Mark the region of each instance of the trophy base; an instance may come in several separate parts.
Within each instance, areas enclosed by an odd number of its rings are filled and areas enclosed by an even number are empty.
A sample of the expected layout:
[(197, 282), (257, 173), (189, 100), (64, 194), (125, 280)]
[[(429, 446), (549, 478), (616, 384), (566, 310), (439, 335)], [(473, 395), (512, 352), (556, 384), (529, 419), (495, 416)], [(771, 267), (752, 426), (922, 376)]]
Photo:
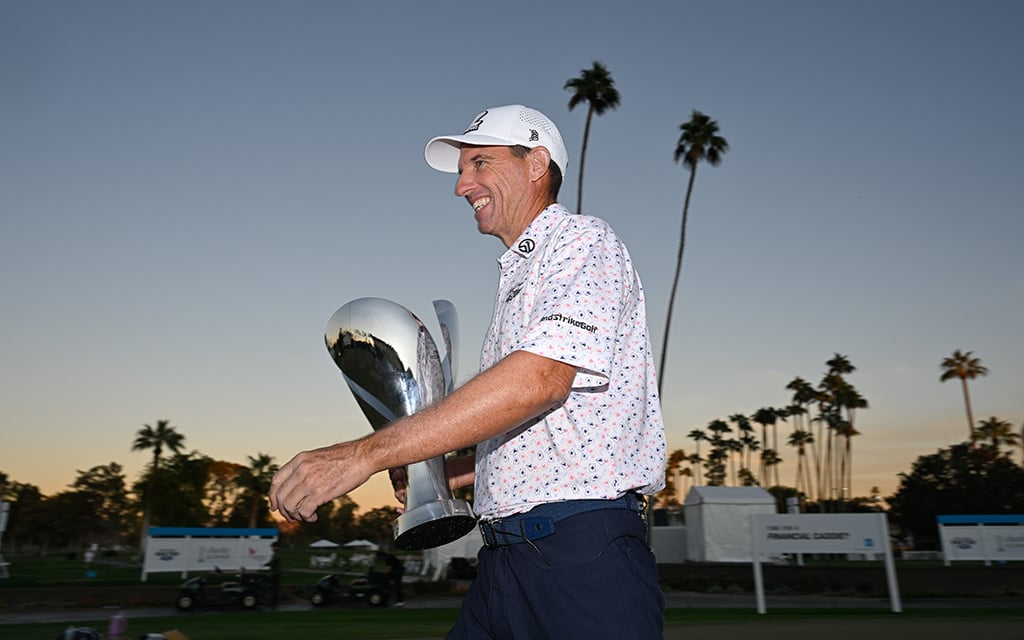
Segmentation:
[(419, 550), (437, 547), (459, 539), (471, 531), (476, 525), (476, 519), (468, 502), (460, 499), (445, 499), (419, 505), (399, 516), (394, 523), (394, 531), (395, 545), (402, 550)]

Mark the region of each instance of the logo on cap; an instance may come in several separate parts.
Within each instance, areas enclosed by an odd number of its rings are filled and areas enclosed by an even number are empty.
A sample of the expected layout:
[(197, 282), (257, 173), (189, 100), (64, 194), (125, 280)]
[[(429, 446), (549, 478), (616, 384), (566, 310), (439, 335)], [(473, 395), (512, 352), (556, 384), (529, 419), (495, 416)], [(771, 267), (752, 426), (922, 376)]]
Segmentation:
[(481, 112), (471, 124), (464, 132), (464, 134), (479, 130), (483, 123), (483, 118), (487, 115), (488, 111), (486, 110)]
[(535, 129), (530, 129), (530, 134), (529, 141), (532, 142), (536, 142), (540, 140), (538, 131)]

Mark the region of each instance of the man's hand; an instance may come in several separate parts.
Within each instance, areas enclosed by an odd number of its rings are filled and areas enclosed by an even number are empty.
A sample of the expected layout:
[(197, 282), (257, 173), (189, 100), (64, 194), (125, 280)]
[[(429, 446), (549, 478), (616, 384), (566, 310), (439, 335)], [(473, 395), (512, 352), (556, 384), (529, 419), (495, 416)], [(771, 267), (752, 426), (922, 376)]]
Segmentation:
[(270, 508), (278, 512), (289, 522), (296, 521), (313, 522), (317, 520), (316, 509), (321, 505), (345, 494), (366, 482), (374, 470), (367, 465), (365, 456), (359, 454), (359, 440), (299, 453), (275, 474), (270, 487)]
[(398, 502), (404, 506), (407, 499), (408, 482), (407, 467), (403, 467), (389, 469), (388, 473), (394, 492), (395, 497)]

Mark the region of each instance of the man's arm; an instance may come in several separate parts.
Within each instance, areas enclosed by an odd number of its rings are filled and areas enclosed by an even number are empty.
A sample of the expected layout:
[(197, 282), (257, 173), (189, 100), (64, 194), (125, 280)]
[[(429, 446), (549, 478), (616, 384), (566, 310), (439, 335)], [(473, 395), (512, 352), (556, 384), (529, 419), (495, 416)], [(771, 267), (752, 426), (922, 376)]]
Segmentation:
[(288, 520), (316, 521), (316, 508), (328, 501), (345, 494), (364, 483), (376, 472), (399, 467), (472, 445), (505, 432), (562, 403), (570, 391), (576, 372), (574, 366), (523, 351), (515, 351), (438, 402), (359, 439), (299, 453), (275, 474), (270, 491), (270, 506)]
[(449, 482), (449, 486), (453, 490), (473, 485), (475, 477), (475, 455), (463, 455), (465, 456), (451, 457), (446, 462), (446, 472)]
[[(449, 487), (453, 491), (460, 488), (473, 485), (475, 477), (475, 455), (452, 456), (445, 459), (445, 464), (446, 475), (448, 479)], [(407, 467), (390, 468), (388, 472), (396, 500), (403, 505), (406, 503), (408, 486)]]

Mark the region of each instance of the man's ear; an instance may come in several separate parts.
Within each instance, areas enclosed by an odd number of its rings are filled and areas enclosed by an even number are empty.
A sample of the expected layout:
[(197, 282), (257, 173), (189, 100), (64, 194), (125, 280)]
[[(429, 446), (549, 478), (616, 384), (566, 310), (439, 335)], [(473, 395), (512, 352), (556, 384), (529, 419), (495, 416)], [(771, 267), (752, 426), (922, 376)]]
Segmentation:
[(530, 170), (530, 176), (532, 180), (538, 180), (548, 173), (551, 158), (550, 153), (544, 146), (539, 146), (531, 149), (528, 157)]

